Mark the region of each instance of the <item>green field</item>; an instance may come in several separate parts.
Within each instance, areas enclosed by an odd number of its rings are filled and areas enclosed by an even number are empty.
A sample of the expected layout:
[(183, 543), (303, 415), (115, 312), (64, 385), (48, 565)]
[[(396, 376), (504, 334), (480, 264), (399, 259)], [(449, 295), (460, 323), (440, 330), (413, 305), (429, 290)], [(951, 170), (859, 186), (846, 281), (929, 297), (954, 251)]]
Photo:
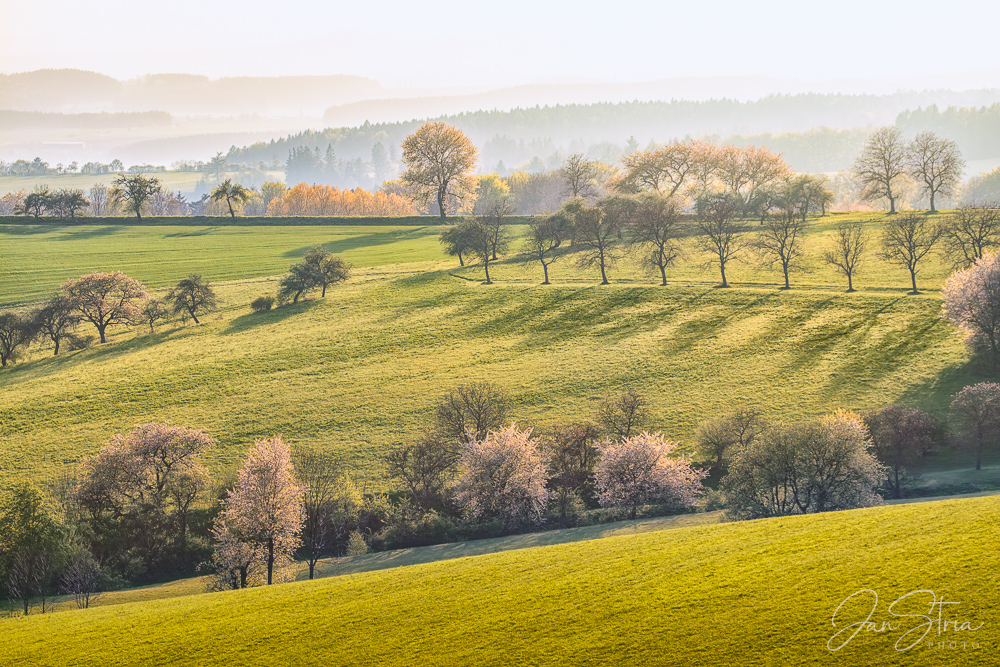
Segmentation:
[[(276, 664), (455, 665), (485, 664), (636, 665), (652, 664), (691, 665), (994, 665), (1000, 636), (1000, 573), (995, 565), (1000, 504), (995, 496), (889, 506), (844, 512), (682, 528), (555, 545), (234, 592), (196, 595), (0, 621), (1, 664), (62, 665)], [(922, 617), (891, 617), (887, 610), (892, 601), (917, 590), (933, 591), (934, 599), (959, 603), (944, 608), (943, 618), (979, 630), (955, 632), (950, 624), (941, 634)], [(880, 595), (871, 620), (879, 626), (889, 620), (896, 628), (882, 633), (862, 632), (834, 654), (827, 644), (837, 630), (867, 617), (873, 598), (846, 603), (834, 629), (833, 612), (844, 599), (863, 588)], [(895, 606), (896, 613), (934, 615), (928, 592)]]
[[(0, 302), (10, 305), (45, 297), (67, 279), (89, 271), (121, 269), (159, 291), (187, 273), (199, 272), (215, 282), (225, 307), (198, 326), (162, 325), (155, 334), (116, 329), (109, 344), (55, 357), (36, 347), (27, 360), (0, 371), (0, 474), (25, 474), (42, 481), (71, 468), (115, 433), (153, 419), (204, 428), (221, 442), (208, 458), (216, 472), (235, 464), (254, 438), (281, 432), (290, 441), (342, 453), (368, 491), (386, 488), (379, 456), (392, 445), (417, 436), (436, 400), (457, 383), (488, 378), (509, 388), (519, 422), (540, 427), (572, 419), (592, 418), (601, 397), (629, 385), (649, 395), (657, 427), (689, 448), (696, 423), (741, 402), (760, 404), (776, 418), (811, 418), (841, 407), (861, 409), (902, 401), (944, 415), (953, 392), (982, 378), (950, 325), (940, 319), (939, 288), (948, 271), (937, 260), (923, 272), (924, 294), (906, 295), (906, 273), (873, 260), (859, 280), (860, 292), (846, 295), (838, 278), (815, 260), (833, 223), (828, 217), (816, 222), (810, 238), (812, 270), (795, 275), (791, 292), (778, 290), (777, 272), (743, 264), (732, 267), (733, 290), (714, 289), (715, 274), (692, 249), (671, 275), (671, 285), (659, 288), (638, 268), (625, 262), (611, 273), (614, 285), (599, 287), (593, 271), (578, 270), (567, 256), (552, 266), (553, 286), (540, 286), (536, 268), (509, 257), (497, 266), (495, 286), (481, 285), (481, 267), (458, 268), (454, 260), (441, 255), (435, 228), (351, 227), (3, 227), (0, 234), (4, 271), (0, 279)], [(276, 275), (316, 242), (344, 255), (357, 266), (353, 280), (318, 298), (262, 314), (251, 314), (246, 303), (276, 287)], [(934, 464), (937, 469), (968, 469), (962, 454), (950, 454)], [(998, 485), (995, 454), (977, 480)]]

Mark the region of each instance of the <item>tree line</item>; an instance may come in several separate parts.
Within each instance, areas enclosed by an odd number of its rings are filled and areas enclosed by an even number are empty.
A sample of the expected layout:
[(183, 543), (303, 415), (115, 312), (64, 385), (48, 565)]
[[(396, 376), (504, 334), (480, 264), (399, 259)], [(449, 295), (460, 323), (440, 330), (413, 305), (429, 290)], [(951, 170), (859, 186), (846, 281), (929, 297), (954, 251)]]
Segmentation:
[[(945, 443), (972, 448), (980, 466), (984, 451), (1000, 442), (1000, 384), (970, 385), (954, 396), (946, 429), (927, 413), (898, 404), (861, 413), (839, 410), (822, 418), (795, 422), (772, 421), (761, 409), (745, 405), (700, 423), (694, 436), (701, 464), (654, 430), (647, 397), (633, 389), (604, 397), (591, 421), (564, 422), (539, 431), (515, 421), (513, 400), (501, 386), (485, 381), (460, 385), (447, 392), (435, 406), (421, 436), (392, 449), (384, 458), (385, 468), (399, 490), (391, 494), (361, 494), (336, 456), (313, 449), (291, 447), (280, 435), (254, 440), (236, 474), (213, 480), (201, 459), (217, 442), (202, 430), (157, 423), (143, 424), (108, 441), (47, 495), (29, 482), (16, 482), (0, 495), (0, 585), (22, 613), (49, 611), (54, 594), (70, 595), (85, 608), (105, 590), (197, 569), (207, 572), (211, 591), (272, 584), (289, 579), (294, 559), (304, 561), (311, 579), (321, 558), (365, 552), (656, 514), (722, 508), (735, 520), (866, 507), (908, 493), (911, 468)], [(703, 486), (710, 473), (717, 480), (718, 491)]]

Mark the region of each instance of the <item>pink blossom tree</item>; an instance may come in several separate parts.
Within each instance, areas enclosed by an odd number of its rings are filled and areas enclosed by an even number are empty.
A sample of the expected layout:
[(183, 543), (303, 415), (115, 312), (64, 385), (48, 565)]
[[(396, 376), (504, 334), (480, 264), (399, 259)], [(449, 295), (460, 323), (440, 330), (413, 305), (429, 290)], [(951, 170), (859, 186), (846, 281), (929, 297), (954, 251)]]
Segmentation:
[(548, 459), (539, 446), (539, 439), (531, 437), (531, 429), (519, 430), (513, 422), (509, 427), (496, 431), (490, 431), (481, 439), (474, 439), (462, 445), (458, 476), (454, 485), (455, 499), (466, 517), (475, 521), (499, 521), (505, 531), (522, 526), (541, 522), (549, 497), (549, 491), (545, 488)]
[(141, 302), (148, 298), (148, 294), (143, 284), (119, 271), (110, 273), (96, 272), (65, 282), (61, 288), (72, 301), (74, 306), (84, 319), (94, 324), (100, 334), (101, 344), (106, 342), (106, 330), (109, 326), (129, 323), (138, 317), (142, 309)]
[(708, 472), (694, 469), (689, 456), (673, 456), (678, 443), (663, 439), (662, 434), (645, 432), (617, 441), (608, 440), (604, 445), (599, 447), (600, 459), (594, 471), (600, 505), (607, 507), (628, 508), (630, 518), (635, 519), (639, 505), (655, 502), (661, 502), (680, 507), (689, 507), (695, 504), (702, 488), (701, 481)]
[(969, 347), (975, 352), (983, 355), (989, 359), (995, 370), (1000, 364), (1000, 255), (989, 252), (967, 269), (956, 271), (948, 278), (942, 291), (943, 305), (942, 317), (952, 322), (961, 330)]
[[(266, 572), (266, 584), (271, 585), (276, 563), (280, 568), (291, 561), (294, 552), (301, 543), (301, 532), (305, 517), (303, 503), (304, 488), (297, 484), (289, 448), (279, 434), (272, 438), (256, 440), (239, 474), (237, 483), (223, 502), (223, 511), (213, 533), (220, 549), (239, 553), (248, 563), (244, 569), (248, 571), (258, 557), (263, 559)], [(246, 585), (245, 573), (242, 585)]]

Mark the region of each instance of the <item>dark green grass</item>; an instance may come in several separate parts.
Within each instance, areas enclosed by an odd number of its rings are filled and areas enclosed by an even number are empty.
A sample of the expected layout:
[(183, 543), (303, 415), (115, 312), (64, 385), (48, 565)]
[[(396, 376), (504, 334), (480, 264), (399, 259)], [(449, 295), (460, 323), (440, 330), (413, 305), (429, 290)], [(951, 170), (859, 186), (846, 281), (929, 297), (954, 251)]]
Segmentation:
[[(791, 518), (703, 526), (572, 543), (221, 594), (209, 594), (0, 621), (0, 643), (7, 664), (58, 665), (213, 665), (254, 664), (327, 665), (868, 665), (994, 665), (1000, 640), (1000, 572), (995, 564), (1000, 503), (993, 497), (910, 504)], [(933, 634), (910, 651), (896, 652), (893, 642), (924, 619), (889, 617), (887, 607), (894, 599), (921, 588), (960, 604), (947, 607), (943, 618), (983, 626), (976, 632)], [(884, 634), (862, 633), (835, 655), (827, 649), (834, 609), (848, 596), (865, 587), (877, 591), (881, 600), (871, 620), (904, 624)], [(845, 607), (840, 624), (864, 618), (868, 610), (859, 604)], [(928, 614), (923, 596), (906, 613)]]

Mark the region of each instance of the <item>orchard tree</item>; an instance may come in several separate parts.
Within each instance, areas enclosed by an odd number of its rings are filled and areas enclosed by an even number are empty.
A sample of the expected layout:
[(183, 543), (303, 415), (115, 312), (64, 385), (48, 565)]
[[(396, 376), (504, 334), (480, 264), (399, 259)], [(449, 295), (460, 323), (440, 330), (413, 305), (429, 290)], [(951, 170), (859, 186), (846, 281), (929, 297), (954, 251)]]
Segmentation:
[(441, 219), (445, 219), (449, 206), (454, 210), (475, 191), (476, 181), (472, 173), (477, 164), (478, 152), (471, 140), (458, 129), (439, 122), (431, 122), (424, 125), (402, 142), (402, 158), (406, 168), (399, 178), (407, 188), (412, 200), (425, 204), (431, 201), (436, 202)]
[(849, 222), (838, 225), (834, 232), (833, 246), (824, 251), (823, 260), (832, 266), (847, 278), (848, 284), (847, 292), (854, 292), (853, 283), (853, 277), (858, 271), (868, 246), (869, 235), (860, 222)]
[(33, 484), (25, 481), (13, 486), (5, 496), (0, 498), (0, 577), (6, 585), (12, 600), (17, 600), (22, 604), (24, 616), (29, 615), (31, 598), (42, 597), (42, 614), (45, 610), (45, 598), (55, 581), (55, 571), (61, 556), (61, 543), (65, 530), (56, 510)]
[(599, 433), (596, 425), (584, 422), (554, 426), (549, 437), (543, 440), (543, 447), (548, 456), (548, 479), (546, 484), (551, 493), (551, 499), (563, 525), (569, 525), (577, 504), (592, 502), (595, 498), (594, 470), (598, 453), (595, 444), (599, 439)]
[(620, 158), (625, 171), (623, 175), (614, 185), (619, 192), (630, 193), (649, 191), (668, 197), (683, 194), (685, 185), (689, 183), (691, 174), (695, 171), (699, 159), (705, 152), (698, 150), (702, 143), (693, 140), (683, 141), (675, 141), (665, 146), (627, 153)]
[(955, 434), (959, 441), (972, 447), (976, 452), (976, 470), (981, 470), (984, 451), (987, 443), (995, 444), (1000, 434), (1000, 383), (983, 382), (975, 385), (967, 386), (955, 395), (950, 407), (949, 421)]
[(581, 207), (574, 215), (574, 238), (579, 252), (576, 264), (582, 268), (589, 268), (595, 265), (599, 266), (603, 285), (610, 284), (607, 275), (607, 268), (616, 264), (621, 254), (621, 227), (617, 216), (609, 215), (600, 207)]
[(154, 327), (157, 322), (166, 319), (170, 313), (162, 301), (158, 299), (148, 299), (144, 305), (141, 312), (138, 317), (138, 321), (144, 324), (149, 324), (150, 334), (155, 333)]
[(654, 268), (660, 273), (662, 287), (667, 285), (666, 269), (674, 263), (680, 254), (680, 248), (675, 242), (680, 233), (679, 227), (680, 211), (675, 200), (657, 195), (640, 196), (633, 214), (630, 227), (632, 234), (631, 243), (645, 249), (647, 266)]
[(966, 268), (984, 257), (987, 251), (1000, 248), (1000, 202), (975, 202), (963, 204), (941, 222), (942, 240), (946, 257), (950, 259), (955, 268)]
[(450, 442), (460, 443), (483, 439), (488, 431), (497, 431), (510, 421), (512, 405), (510, 397), (502, 387), (488, 381), (479, 381), (457, 386), (446, 395), (434, 410), (434, 431)]
[(767, 422), (762, 410), (755, 406), (744, 405), (722, 415), (699, 423), (695, 435), (699, 450), (713, 459), (713, 467), (717, 470), (722, 470), (725, 459), (735, 450), (748, 446), (760, 435), (767, 426)]
[(786, 178), (791, 175), (791, 170), (784, 162), (781, 155), (762, 147), (726, 145), (715, 152), (715, 175), (727, 195), (738, 204), (738, 212), (741, 217), (745, 217), (752, 211), (758, 208), (763, 194)]
[(64, 295), (56, 295), (31, 312), (30, 318), (32, 330), (38, 334), (46, 337), (54, 343), (54, 355), (58, 355), (61, 341), (79, 324), (80, 318), (71, 299)]
[(629, 518), (635, 519), (640, 505), (656, 502), (680, 508), (694, 506), (702, 490), (702, 481), (707, 473), (693, 468), (689, 457), (674, 456), (678, 443), (664, 439), (661, 434), (651, 434), (645, 431), (617, 442), (608, 441), (602, 446), (598, 446), (600, 457), (595, 469), (595, 476), (598, 500), (602, 506), (619, 508), (628, 511)]
[(17, 359), (20, 349), (27, 346), (33, 338), (33, 333), (30, 321), (26, 320), (21, 314), (11, 311), (0, 311), (0, 366), (4, 366)]
[(892, 125), (875, 129), (869, 136), (861, 152), (855, 161), (852, 171), (862, 188), (861, 200), (872, 201), (883, 199), (888, 200), (890, 207), (890, 214), (895, 214), (900, 182), (907, 172), (908, 160), (908, 151), (901, 131)]
[(918, 182), (929, 197), (930, 211), (935, 212), (935, 198), (939, 195), (950, 195), (960, 183), (966, 165), (956, 142), (939, 137), (932, 132), (927, 131), (917, 134), (907, 148), (907, 159), (909, 166), (909, 172), (914, 180)]
[(301, 549), (309, 568), (309, 579), (315, 578), (315, 566), (320, 558), (334, 554), (337, 547), (357, 524), (358, 513), (362, 502), (361, 496), (335, 457), (317, 450), (306, 449), (293, 452), (293, 462), (297, 479), (303, 490), (303, 506), (304, 518), (301, 535), (302, 541)]
[(593, 197), (597, 195), (597, 189), (596, 178), (598, 174), (597, 164), (586, 159), (585, 155), (577, 153), (568, 156), (558, 172), (564, 183), (564, 194), (571, 199)]
[(317, 286), (321, 288), (321, 297), (325, 297), (325, 292), (329, 286), (346, 281), (350, 276), (352, 265), (348, 263), (341, 257), (332, 253), (322, 246), (317, 246), (310, 247), (305, 253), (303, 262), (309, 269)]
[(141, 221), (141, 214), (143, 209), (147, 204), (161, 189), (160, 181), (154, 177), (148, 177), (142, 174), (129, 175), (121, 174), (113, 180), (110, 196), (110, 201), (112, 205), (136, 214), (137, 218)]
[(862, 419), (854, 413), (839, 411), (818, 421), (772, 425), (749, 444), (739, 448), (729, 465), (729, 471), (722, 482), (730, 517), (746, 519), (802, 514), (870, 506), (882, 502), (877, 492), (889, 470), (880, 464), (872, 451), (869, 435)]
[(445, 507), (444, 490), (453, 477), (459, 456), (459, 447), (457, 442), (449, 439), (440, 433), (428, 429), (417, 441), (397, 445), (386, 456), (385, 461), (389, 477), (402, 483), (406, 489), (414, 503), (424, 511), (439, 510)]
[(906, 469), (920, 460), (924, 452), (930, 449), (935, 443), (939, 429), (933, 416), (923, 411), (896, 404), (865, 413), (863, 417), (870, 434), (875, 453), (880, 462), (889, 469), (888, 485), (893, 497), (897, 499), (901, 498), (901, 486)]
[(603, 398), (598, 409), (598, 421), (604, 433), (610, 437), (625, 439), (650, 426), (649, 401), (644, 395), (632, 389), (627, 389), (620, 394), (614, 395), (608, 395)]
[(303, 503), (304, 488), (297, 483), (288, 445), (277, 435), (272, 438), (256, 440), (240, 470), (237, 483), (222, 503), (223, 509), (214, 533), (219, 542), (225, 544), (228, 536), (263, 556), (267, 585), (272, 584), (275, 565), (280, 568), (290, 562), (295, 551), (301, 544), (301, 531), (305, 519)]
[(505, 532), (541, 523), (550, 495), (545, 487), (548, 459), (539, 446), (539, 438), (531, 438), (531, 429), (519, 430), (512, 424), (498, 431), (490, 431), (482, 438), (463, 443), (454, 488), (455, 501), (467, 518), (477, 522), (497, 521)]
[(785, 283), (781, 289), (790, 290), (789, 272), (791, 268), (798, 266), (803, 254), (803, 238), (806, 227), (805, 218), (799, 216), (793, 202), (786, 200), (778, 214), (769, 216), (763, 223), (751, 242), (752, 247), (766, 266), (780, 265)]
[(486, 280), (484, 284), (492, 284), (489, 269), (490, 262), (498, 260), (498, 253), (506, 252), (510, 242), (510, 234), (507, 221), (512, 211), (508, 199), (500, 199), (491, 204), (485, 214), (475, 217), (470, 228), (470, 240), (473, 253), (483, 262)]
[(290, 298), (293, 304), (297, 303), (302, 294), (318, 286), (313, 270), (304, 261), (291, 266), (288, 273), (280, 279), (277, 295), (280, 303), (286, 303)]
[(886, 261), (905, 267), (911, 275), (912, 294), (918, 294), (916, 279), (919, 264), (936, 246), (941, 237), (942, 231), (940, 226), (928, 220), (926, 216), (918, 213), (905, 213), (887, 221), (882, 232), (880, 256)]
[(92, 323), (97, 329), (102, 343), (106, 343), (106, 331), (109, 326), (131, 323), (142, 311), (141, 302), (149, 296), (143, 284), (119, 271), (110, 273), (96, 272), (64, 283), (62, 289), (83, 319)]
[(994, 370), (1000, 367), (1000, 255), (989, 253), (968, 268), (954, 272), (947, 280), (942, 290), (943, 308), (942, 316), (957, 326), (963, 334), (966, 342), (974, 353), (980, 354), (989, 360)]
[(169, 292), (166, 299), (173, 313), (190, 315), (196, 325), (200, 323), (197, 317), (197, 312), (206, 313), (217, 309), (218, 305), (216, 294), (210, 283), (202, 278), (200, 274), (192, 274), (183, 279), (174, 287)]
[(550, 284), (548, 268), (556, 259), (555, 251), (559, 248), (562, 242), (561, 228), (565, 225), (565, 214), (561, 213), (541, 219), (536, 219), (529, 223), (529, 231), (524, 243), (525, 250), (531, 255), (532, 259), (536, 259), (542, 266), (544, 279), (542, 284), (546, 285)]
[(148, 423), (137, 426), (125, 435), (115, 435), (93, 456), (84, 459), (80, 464), (77, 482), (70, 495), (81, 511), (94, 554), (103, 562), (110, 562), (121, 570), (128, 569), (130, 560), (137, 557), (142, 560), (147, 573), (153, 573), (162, 565), (171, 561), (171, 548), (182, 563), (187, 559), (187, 523), (193, 504), (209, 487), (208, 471), (197, 459), (217, 442), (201, 430), (172, 426), (166, 423)]
[(243, 206), (252, 199), (253, 192), (242, 185), (238, 183), (232, 183), (231, 179), (227, 179), (212, 189), (209, 196), (214, 201), (219, 202), (225, 200), (232, 219), (235, 218), (234, 202), (239, 206)]
[(475, 254), (474, 244), (476, 239), (475, 220), (464, 219), (456, 224), (441, 231), (439, 239), (446, 252), (449, 256), (457, 256), (460, 261), (460, 266), (465, 267), (464, 257)]
[(699, 214), (695, 229), (699, 232), (698, 243), (701, 248), (715, 257), (720, 269), (721, 279), (720, 287), (726, 288), (730, 286), (727, 280), (726, 268), (731, 262), (739, 257), (747, 245), (744, 225), (735, 218), (740, 211), (740, 200), (725, 194), (714, 194), (708, 196), (699, 202)]

